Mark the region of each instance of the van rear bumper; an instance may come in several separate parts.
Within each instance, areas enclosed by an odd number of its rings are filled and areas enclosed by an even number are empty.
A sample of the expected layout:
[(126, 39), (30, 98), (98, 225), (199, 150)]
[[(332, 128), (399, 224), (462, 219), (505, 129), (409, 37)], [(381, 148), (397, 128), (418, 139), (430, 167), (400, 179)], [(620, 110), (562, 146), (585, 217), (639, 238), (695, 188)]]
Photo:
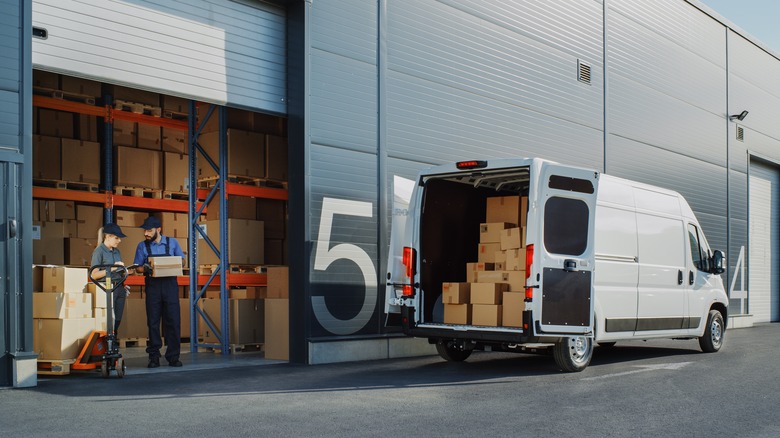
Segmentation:
[(432, 339), (457, 339), (477, 341), (488, 343), (498, 343), (519, 344), (539, 342), (539, 338), (532, 336), (521, 328), (500, 327), (492, 328), (477, 326), (454, 325), (438, 323), (428, 323), (416, 325), (414, 315), (415, 309), (403, 305), (402, 309), (403, 333), (409, 336)]

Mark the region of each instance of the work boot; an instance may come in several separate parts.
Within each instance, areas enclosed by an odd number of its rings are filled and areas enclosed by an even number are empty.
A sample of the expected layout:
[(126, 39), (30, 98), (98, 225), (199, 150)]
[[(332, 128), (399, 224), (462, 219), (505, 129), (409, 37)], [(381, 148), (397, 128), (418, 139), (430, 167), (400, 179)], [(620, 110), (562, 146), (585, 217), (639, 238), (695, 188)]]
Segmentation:
[(148, 368), (156, 368), (160, 366), (159, 359), (157, 358), (151, 358), (149, 359)]
[(179, 359), (176, 359), (169, 361), (169, 366), (174, 367), (182, 367), (183, 364), (182, 363)]

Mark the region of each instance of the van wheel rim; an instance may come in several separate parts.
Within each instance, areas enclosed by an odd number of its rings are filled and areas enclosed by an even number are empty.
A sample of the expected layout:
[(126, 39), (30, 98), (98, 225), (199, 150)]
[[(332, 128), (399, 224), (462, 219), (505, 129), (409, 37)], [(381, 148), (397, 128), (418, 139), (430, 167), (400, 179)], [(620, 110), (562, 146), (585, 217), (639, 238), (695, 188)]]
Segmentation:
[(574, 338), (569, 338), (569, 347), (570, 353), (572, 360), (576, 363), (580, 363), (586, 360), (588, 351), (588, 345), (587, 338), (583, 337), (578, 337)]
[(713, 318), (710, 329), (711, 331), (711, 338), (713, 345), (719, 346), (722, 341), (722, 327), (719, 321)]

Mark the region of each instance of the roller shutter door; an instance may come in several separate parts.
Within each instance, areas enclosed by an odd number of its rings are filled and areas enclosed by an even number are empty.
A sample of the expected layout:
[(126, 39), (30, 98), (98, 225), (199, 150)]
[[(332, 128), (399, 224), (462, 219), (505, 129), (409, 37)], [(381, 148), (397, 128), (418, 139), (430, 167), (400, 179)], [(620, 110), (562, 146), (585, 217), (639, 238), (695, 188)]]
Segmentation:
[(285, 13), (283, 9), (254, 0), (33, 0), (33, 26), (47, 29), (48, 38), (33, 40), (33, 64), (34, 68), (140, 89), (230, 106), (279, 114), (286, 113)]
[(749, 242), (750, 246), (749, 257), (749, 311), (754, 317), (754, 322), (767, 322), (780, 320), (780, 270), (778, 266), (780, 258), (778, 239), (780, 238), (780, 173), (777, 167), (753, 160), (750, 166), (749, 193)]

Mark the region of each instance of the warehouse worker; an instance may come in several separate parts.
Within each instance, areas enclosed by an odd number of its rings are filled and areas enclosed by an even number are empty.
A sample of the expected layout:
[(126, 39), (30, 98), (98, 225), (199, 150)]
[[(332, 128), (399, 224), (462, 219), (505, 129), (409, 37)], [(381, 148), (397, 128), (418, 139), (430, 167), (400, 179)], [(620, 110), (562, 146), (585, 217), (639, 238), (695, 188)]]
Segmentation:
[(149, 259), (158, 256), (177, 256), (184, 257), (183, 251), (177, 240), (161, 234), (161, 223), (158, 217), (148, 216), (140, 227), (144, 230), (145, 241), (138, 243), (133, 264), (138, 265), (137, 272), (145, 274), (147, 323), (149, 332), (149, 344), (146, 350), (149, 356), (148, 368), (160, 367), (160, 351), (162, 344), (160, 329), (161, 317), (163, 322), (163, 331), (167, 345), (165, 357), (171, 367), (181, 367), (180, 354), (180, 313), (177, 277), (153, 277)]
[[(91, 266), (104, 265), (120, 265), (124, 266), (118, 246), (122, 238), (126, 237), (119, 226), (113, 223), (107, 223), (98, 231), (98, 241), (103, 241), (93, 252), (91, 259)], [(114, 333), (117, 333), (123, 314), (126, 296), (129, 295), (129, 289), (121, 288), (114, 291), (113, 296), (114, 322)], [(99, 280), (106, 277), (106, 269), (95, 268), (91, 273), (91, 277), (95, 280)], [(122, 281), (124, 274), (121, 270), (112, 272), (112, 283), (117, 284)]]

